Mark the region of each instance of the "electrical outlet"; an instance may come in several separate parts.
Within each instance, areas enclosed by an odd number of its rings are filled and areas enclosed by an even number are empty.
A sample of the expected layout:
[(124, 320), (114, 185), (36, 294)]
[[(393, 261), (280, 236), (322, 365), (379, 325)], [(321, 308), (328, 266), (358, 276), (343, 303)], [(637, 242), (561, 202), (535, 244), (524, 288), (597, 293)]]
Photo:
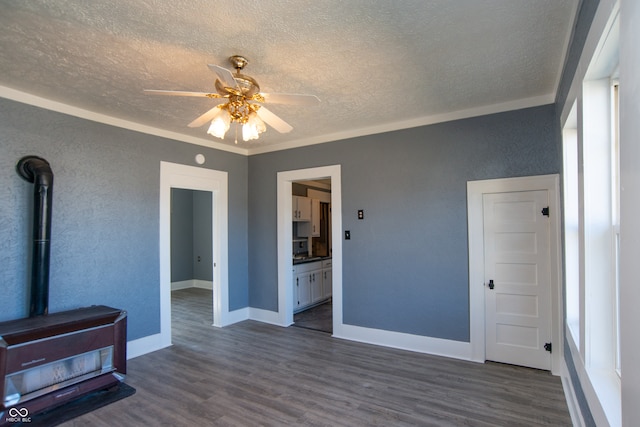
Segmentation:
[(359, 220), (362, 220), (364, 217), (364, 213), (362, 209), (360, 210), (358, 210), (357, 215)]

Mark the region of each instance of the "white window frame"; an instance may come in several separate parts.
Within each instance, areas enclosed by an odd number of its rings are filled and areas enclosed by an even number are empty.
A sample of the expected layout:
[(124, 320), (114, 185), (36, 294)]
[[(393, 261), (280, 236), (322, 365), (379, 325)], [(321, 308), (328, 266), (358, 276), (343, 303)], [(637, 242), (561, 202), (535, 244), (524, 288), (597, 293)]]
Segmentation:
[(613, 248), (614, 265), (613, 274), (613, 280), (615, 285), (614, 318), (614, 338), (615, 342), (614, 365), (614, 370), (620, 379), (622, 375), (622, 370), (620, 358), (620, 278), (620, 167), (619, 120), (619, 84), (616, 71), (610, 85), (611, 93), (611, 134), (612, 186), (611, 193), (612, 199), (611, 203), (612, 207), (612, 233), (614, 237)]
[(580, 350), (580, 326), (582, 315), (584, 298), (581, 294), (580, 279), (579, 249), (580, 239), (579, 205), (578, 166), (578, 139), (577, 106), (575, 102), (563, 130), (563, 191), (564, 205), (563, 209), (564, 221), (564, 245), (563, 245), (565, 264), (564, 272), (565, 276), (565, 290), (567, 332)]
[[(621, 420), (621, 369), (619, 361), (619, 348), (618, 245), (619, 237), (618, 192), (619, 186), (617, 161), (614, 83), (617, 71), (618, 26), (619, 6), (606, 1), (602, 6), (610, 7), (606, 24), (602, 24), (599, 41), (594, 49), (583, 74), (575, 77), (580, 82), (575, 91), (576, 118), (572, 120), (571, 96), (563, 112), (563, 138), (565, 198), (565, 286), (567, 306), (567, 339), (576, 371), (591, 412), (597, 425), (619, 425)], [(572, 202), (568, 193), (577, 187), (578, 197), (578, 263), (572, 258), (571, 251), (575, 251), (575, 222), (571, 216)], [(577, 172), (570, 165), (577, 159)], [(577, 150), (572, 147), (577, 133)], [(577, 186), (572, 181), (577, 173)]]

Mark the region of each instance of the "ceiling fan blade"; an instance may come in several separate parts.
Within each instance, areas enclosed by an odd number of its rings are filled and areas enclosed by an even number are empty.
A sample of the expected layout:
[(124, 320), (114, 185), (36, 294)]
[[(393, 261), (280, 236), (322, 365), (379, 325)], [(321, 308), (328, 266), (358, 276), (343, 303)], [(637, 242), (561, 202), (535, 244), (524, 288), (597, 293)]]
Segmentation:
[(287, 133), (291, 131), (293, 127), (280, 118), (270, 111), (263, 106), (261, 106), (257, 111), (257, 115), (266, 123), (268, 124), (276, 130), (281, 133)]
[(316, 95), (298, 94), (274, 93), (260, 93), (265, 98), (265, 102), (275, 104), (285, 104), (303, 106), (310, 106), (320, 104), (320, 100)]
[(187, 127), (193, 127), (191, 128), (199, 127), (205, 124), (213, 119), (220, 110), (221, 109), (217, 106), (216, 106), (211, 109), (200, 116), (187, 125), (189, 126)]
[(151, 90), (145, 89), (144, 92), (148, 94), (157, 95), (177, 96), (198, 97), (202, 97), (217, 98), (221, 96), (213, 93), (201, 92), (179, 91), (165, 90)]
[(237, 83), (235, 80), (231, 71), (222, 67), (218, 66), (219, 65), (208, 64), (208, 67), (215, 73), (218, 78), (223, 84), (225, 87), (236, 88), (238, 87)]

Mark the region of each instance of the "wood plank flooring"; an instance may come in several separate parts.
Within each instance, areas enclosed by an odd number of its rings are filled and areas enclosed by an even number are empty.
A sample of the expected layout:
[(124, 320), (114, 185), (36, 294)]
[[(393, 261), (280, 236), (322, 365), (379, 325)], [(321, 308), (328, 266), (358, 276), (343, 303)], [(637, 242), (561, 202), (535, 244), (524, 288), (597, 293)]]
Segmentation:
[(220, 329), (211, 327), (211, 291), (188, 289), (172, 293), (174, 346), (129, 360), (127, 382), (138, 390), (135, 395), (63, 424), (67, 426), (278, 426), (296, 425), (325, 426), (504, 426), (571, 425), (560, 380), (548, 372), (494, 363), (479, 364), (335, 339), (326, 333), (295, 327), (284, 328), (252, 321), (246, 321)]
[(331, 334), (333, 329), (332, 306), (332, 301), (329, 301), (322, 304), (298, 313), (294, 314), (294, 326), (330, 333)]

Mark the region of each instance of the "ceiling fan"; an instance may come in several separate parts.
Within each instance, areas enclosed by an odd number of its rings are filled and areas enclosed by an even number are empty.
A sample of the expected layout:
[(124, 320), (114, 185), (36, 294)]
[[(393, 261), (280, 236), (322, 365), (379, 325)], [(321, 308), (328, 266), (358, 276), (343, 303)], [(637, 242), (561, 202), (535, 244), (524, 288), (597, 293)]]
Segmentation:
[[(173, 96), (204, 97), (212, 99), (217, 105), (191, 122), (188, 127), (199, 127), (210, 121), (211, 123), (207, 133), (219, 138), (223, 139), (232, 122), (242, 126), (243, 141), (257, 139), (266, 129), (265, 122), (281, 133), (288, 133), (294, 128), (263, 106), (264, 103), (304, 106), (317, 105), (320, 101), (315, 95), (274, 93), (266, 93), (260, 92), (260, 88), (256, 80), (249, 76), (240, 73), (249, 62), (244, 56), (234, 55), (228, 59), (237, 71), (234, 75), (230, 70), (216, 65), (208, 64), (209, 69), (214, 72), (217, 78), (215, 82), (215, 92), (198, 92), (163, 90), (143, 90), (148, 94)], [(237, 142), (237, 125), (236, 127), (236, 144)]]

